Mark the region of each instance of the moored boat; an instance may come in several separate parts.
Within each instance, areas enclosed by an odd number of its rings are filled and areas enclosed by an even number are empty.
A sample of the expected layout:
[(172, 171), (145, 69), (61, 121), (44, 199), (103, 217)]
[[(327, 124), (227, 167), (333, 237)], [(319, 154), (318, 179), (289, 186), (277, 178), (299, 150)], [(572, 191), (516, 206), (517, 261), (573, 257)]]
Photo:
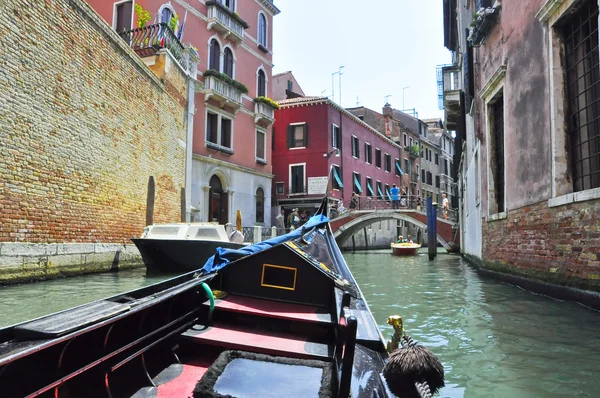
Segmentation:
[(240, 242), (230, 242), (224, 227), (215, 223), (172, 223), (170, 224), (157, 224), (145, 227), (141, 237), (132, 239), (140, 253), (148, 271), (170, 273), (198, 270), (215, 252), (218, 247), (229, 248), (239, 248), (245, 245)]
[(391, 246), (392, 251), (392, 255), (401, 256), (409, 256), (416, 255), (421, 246), (420, 244), (410, 243), (392, 243)]
[[(391, 397), (390, 367), (384, 372), (388, 355), (383, 338), (365, 300), (334, 239), (326, 218), (318, 214), (302, 228), (283, 236), (239, 249), (219, 249), (200, 271), (188, 273), (148, 287), (91, 303), (0, 330), (0, 390), (3, 396), (102, 397), (216, 397), (220, 396), (249, 397)], [(439, 380), (421, 388), (434, 392), (440, 385)], [(397, 343), (403, 329), (396, 318)], [(416, 375), (415, 384), (421, 385), (426, 380)]]

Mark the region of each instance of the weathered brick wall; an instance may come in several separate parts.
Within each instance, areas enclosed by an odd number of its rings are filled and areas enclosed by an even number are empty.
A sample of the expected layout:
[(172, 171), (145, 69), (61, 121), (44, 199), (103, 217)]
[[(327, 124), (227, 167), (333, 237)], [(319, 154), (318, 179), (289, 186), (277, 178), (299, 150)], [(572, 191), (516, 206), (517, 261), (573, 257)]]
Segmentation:
[[(0, 242), (33, 242), (38, 243), (85, 242), (130, 243), (129, 238), (140, 234), (145, 224), (146, 191), (149, 176), (156, 176), (155, 222), (179, 221), (180, 189), (184, 186), (185, 148), (185, 79), (174, 77), (166, 87), (107, 25), (82, 0), (62, 0), (42, 1), (4, 0), (0, 7)], [(175, 68), (168, 73), (179, 73)]]
[(533, 277), (552, 283), (600, 291), (600, 201), (589, 201), (572, 203), (557, 207), (548, 208), (548, 203), (544, 201), (533, 205), (510, 211), (507, 218), (502, 220), (483, 222), (483, 259), (487, 268), (519, 275)]

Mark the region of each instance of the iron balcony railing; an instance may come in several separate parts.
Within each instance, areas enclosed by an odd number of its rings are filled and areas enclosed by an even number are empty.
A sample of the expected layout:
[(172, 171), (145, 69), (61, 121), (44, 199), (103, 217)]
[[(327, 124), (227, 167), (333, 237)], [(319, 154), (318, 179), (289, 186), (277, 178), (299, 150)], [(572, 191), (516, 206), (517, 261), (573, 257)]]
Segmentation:
[(225, 11), (218, 5), (209, 5), (208, 10), (208, 20), (210, 21), (211, 19), (215, 21), (229, 30), (239, 37), (243, 39), (244, 33), (244, 27), (237, 21), (233, 18)]
[(229, 100), (242, 104), (242, 92), (231, 85), (221, 80), (214, 76), (207, 76), (205, 79), (205, 89), (214, 91), (216, 93), (220, 96)]
[(121, 32), (119, 34), (131, 47), (140, 57), (146, 57), (155, 55), (161, 49), (166, 48), (185, 71), (189, 71), (189, 66), (188, 59), (185, 54), (183, 46), (169, 26), (165, 22)]

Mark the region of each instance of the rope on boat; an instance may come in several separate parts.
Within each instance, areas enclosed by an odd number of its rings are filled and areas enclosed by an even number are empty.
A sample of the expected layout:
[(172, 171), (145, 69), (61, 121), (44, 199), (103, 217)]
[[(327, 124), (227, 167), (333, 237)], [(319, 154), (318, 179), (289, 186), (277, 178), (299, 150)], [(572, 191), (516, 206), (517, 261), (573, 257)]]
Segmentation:
[(212, 316), (214, 311), (215, 303), (215, 298), (211, 289), (207, 284), (203, 282), (201, 285), (205, 291), (210, 301), (210, 306), (208, 316), (208, 324), (212, 323)]
[(429, 386), (426, 382), (415, 382), (415, 386), (421, 398), (432, 398), (432, 395)]

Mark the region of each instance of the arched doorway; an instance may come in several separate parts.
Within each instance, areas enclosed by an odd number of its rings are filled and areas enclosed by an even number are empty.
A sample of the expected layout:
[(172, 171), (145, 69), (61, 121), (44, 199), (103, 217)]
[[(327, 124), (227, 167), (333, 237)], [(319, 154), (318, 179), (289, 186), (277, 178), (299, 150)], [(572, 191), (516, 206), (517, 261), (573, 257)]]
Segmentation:
[(217, 222), (220, 224), (226, 224), (228, 221), (228, 194), (223, 191), (221, 179), (217, 175), (213, 175), (210, 180), (209, 185), (210, 185), (209, 196), (209, 221)]

